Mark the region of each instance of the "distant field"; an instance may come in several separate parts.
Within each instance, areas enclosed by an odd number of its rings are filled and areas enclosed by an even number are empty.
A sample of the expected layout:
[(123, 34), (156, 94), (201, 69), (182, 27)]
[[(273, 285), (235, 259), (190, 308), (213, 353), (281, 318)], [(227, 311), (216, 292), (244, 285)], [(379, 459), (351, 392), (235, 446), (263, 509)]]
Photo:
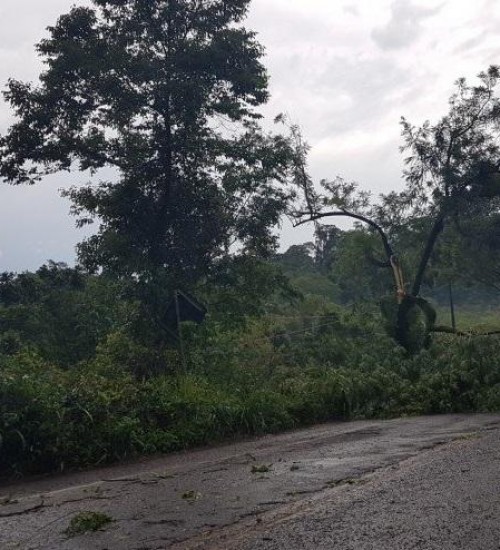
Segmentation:
[[(457, 324), (457, 328), (464, 331), (470, 330), (475, 332), (479, 332), (495, 330), (500, 330), (500, 308), (491, 309), (485, 308), (477, 308), (463, 307), (458, 305), (455, 312)], [(438, 307), (438, 323), (441, 324), (451, 325), (450, 308)]]

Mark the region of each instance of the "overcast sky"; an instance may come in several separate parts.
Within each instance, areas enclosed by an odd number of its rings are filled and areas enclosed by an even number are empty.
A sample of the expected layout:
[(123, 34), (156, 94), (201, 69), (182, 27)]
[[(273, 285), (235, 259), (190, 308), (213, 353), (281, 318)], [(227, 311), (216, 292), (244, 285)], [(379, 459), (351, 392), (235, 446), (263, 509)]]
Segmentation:
[[(491, 64), (500, 64), (500, 1), (489, 0), (254, 0), (247, 26), (257, 31), (267, 51), (266, 64), (270, 72), (272, 98), (264, 113), (270, 117), (282, 111), (302, 126), (306, 139), (311, 144), (310, 171), (317, 179), (339, 175), (357, 181), (375, 194), (401, 187), (400, 129), (399, 120), (402, 114), (415, 123), (437, 118), (444, 113), (455, 80), (462, 75), (471, 78)], [(0, 181), (0, 271), (34, 269), (48, 259), (74, 262), (74, 246), (82, 237), (82, 231), (74, 229), (74, 220), (68, 215), (69, 204), (59, 196), (58, 189), (82, 180), (65, 174), (33, 187), (10, 187)], [(45, 36), (45, 29), (74, 4), (83, 4), (84, 0), (0, 0), (0, 83), (2, 88), (9, 77), (35, 81), (41, 68), (32, 46)], [(283, 230), (283, 247), (309, 238), (306, 230), (293, 229), (286, 225)], [(11, 120), (8, 106), (0, 99), (0, 133), (4, 133)]]

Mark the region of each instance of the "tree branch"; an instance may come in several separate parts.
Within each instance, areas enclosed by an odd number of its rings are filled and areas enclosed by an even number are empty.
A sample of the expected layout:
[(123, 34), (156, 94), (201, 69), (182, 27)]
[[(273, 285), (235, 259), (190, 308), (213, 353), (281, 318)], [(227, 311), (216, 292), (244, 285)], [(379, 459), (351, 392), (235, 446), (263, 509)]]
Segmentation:
[(440, 213), (435, 221), (428, 239), (419, 265), (412, 289), (412, 295), (417, 296), (419, 295), (425, 272), (426, 269), (438, 238), (444, 229), (444, 222), (445, 218), (444, 214)]
[(294, 228), (309, 222), (313, 222), (326, 217), (348, 217), (362, 222), (375, 229), (381, 238), (389, 264), (392, 257), (395, 255), (388, 238), (381, 226), (372, 220), (362, 215), (353, 213), (342, 209), (338, 211), (327, 212), (315, 214), (311, 214), (308, 212), (300, 212), (295, 215), (298, 217), (308, 215), (307, 219), (293, 223)]

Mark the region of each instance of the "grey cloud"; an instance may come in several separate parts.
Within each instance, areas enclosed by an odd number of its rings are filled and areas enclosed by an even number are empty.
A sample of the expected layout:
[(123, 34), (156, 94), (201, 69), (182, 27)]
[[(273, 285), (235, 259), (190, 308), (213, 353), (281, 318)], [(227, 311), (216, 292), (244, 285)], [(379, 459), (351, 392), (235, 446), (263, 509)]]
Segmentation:
[(372, 30), (372, 37), (378, 46), (384, 50), (391, 50), (404, 48), (409, 46), (417, 40), (421, 32), (421, 22), (426, 19), (436, 14), (442, 9), (443, 5), (430, 9), (424, 8), (420, 6), (412, 4), (410, 0), (395, 0), (391, 7), (391, 18), (385, 26)]
[[(352, 101), (350, 108), (336, 113), (325, 120), (324, 131), (326, 135), (337, 132), (349, 132), (355, 129), (361, 129), (369, 127), (376, 127), (380, 121), (388, 117), (390, 113), (403, 107), (392, 99), (393, 90), (412, 86), (412, 72), (408, 69), (400, 67), (394, 60), (386, 58), (372, 59), (347, 59), (343, 57), (334, 57), (326, 66), (323, 74), (318, 78), (317, 87), (322, 95), (330, 96), (335, 103), (335, 98), (343, 94), (348, 94)], [(398, 119), (396, 114), (395, 125)]]
[(454, 54), (459, 54), (469, 52), (484, 42), (484, 37), (481, 33), (481, 35), (471, 38), (463, 42), (456, 47), (453, 51)]
[[(282, 111), (286, 112), (306, 130), (311, 142), (316, 142), (333, 133), (336, 135), (375, 126), (396, 108), (397, 114), (394, 119), (396, 125), (403, 108), (389, 99), (395, 90), (413, 87), (413, 72), (389, 55), (377, 53), (368, 56), (363, 52), (353, 50), (350, 54), (338, 50), (330, 44), (335, 44), (335, 32), (315, 19), (301, 18), (296, 14), (267, 9), (267, 19), (264, 15), (262, 2), (257, 2), (254, 13), (256, 25), (262, 29), (262, 19), (273, 28), (272, 19), (279, 20), (279, 33), (267, 34), (265, 26), (264, 43), (269, 46), (272, 53), (267, 63), (271, 77), (272, 95), (271, 103), (265, 111), (268, 116)], [(296, 39), (290, 44), (289, 37), (294, 35)], [(349, 40), (349, 36), (342, 36), (343, 40)]]
[(359, 16), (359, 9), (354, 5), (345, 5), (343, 8), (344, 12), (351, 15), (355, 16)]
[[(373, 141), (382, 139), (378, 132), (399, 134), (399, 116), (407, 114), (408, 104), (412, 104), (435, 80), (435, 75), (426, 75), (423, 79), (421, 72), (402, 64), (394, 57), (383, 54), (372, 56), (334, 54), (327, 51), (317, 52), (310, 62), (292, 55), (280, 56), (273, 71), (273, 98), (269, 110), (270, 114), (283, 110), (289, 114), (293, 120), (301, 125), (308, 140), (313, 146), (327, 139), (352, 140), (355, 133), (373, 134)], [(393, 147), (397, 153), (397, 144)]]
[[(2, 49), (19, 52), (20, 49), (30, 50), (31, 58), (35, 57), (34, 45), (48, 35), (47, 27), (55, 24), (60, 16), (70, 11), (73, 5), (85, 6), (90, 5), (90, 0), (25, 0), (21, 2), (14, 0), (1, 0), (0, 12), (1, 30), (1, 45)], [(12, 24), (4, 24), (5, 20)]]
[(314, 173), (316, 179), (333, 177), (339, 175), (349, 180), (357, 181), (363, 189), (371, 191), (373, 195), (377, 196), (382, 193), (387, 193), (388, 189), (400, 189), (403, 185), (402, 173), (403, 157), (399, 150), (400, 143), (397, 137), (386, 140), (382, 143), (377, 142), (377, 138), (374, 134), (374, 146), (370, 151), (360, 147), (359, 151), (353, 151), (348, 157), (344, 154), (340, 155), (333, 149), (320, 155), (314, 155)]
[(277, 47), (286, 48), (293, 47), (295, 41), (307, 42), (316, 44), (331, 37), (331, 31), (328, 25), (312, 10), (307, 14), (290, 9), (285, 5), (272, 3), (268, 0), (253, 0), (248, 20), (248, 27), (258, 31), (259, 38), (266, 46), (273, 49)]
[(44, 185), (33, 187), (11, 187), (4, 184), (0, 187), (0, 248), (3, 253), (0, 257), (0, 271), (9, 270), (18, 271), (28, 269), (34, 269), (49, 259), (60, 260), (73, 263), (75, 255), (74, 250), (75, 243), (81, 239), (82, 235), (74, 226), (74, 220), (68, 214), (69, 207), (68, 203), (59, 197), (56, 190), (50, 186)]
[[(483, 39), (488, 36), (488, 38), (492, 36), (496, 38), (498, 36), (498, 32), (500, 21), (499, 14), (495, 11), (493, 11), (493, 1), (490, 5), (486, 4), (482, 13), (487, 16), (480, 17), (478, 21), (481, 27), (480, 33)], [(493, 0), (496, 2), (499, 0)]]
[[(68, 176), (68, 174), (57, 174), (47, 177), (45, 181), (35, 186), (13, 186), (0, 182), (0, 250), (4, 253), (0, 257), (0, 272), (6, 270), (21, 271), (27, 269), (35, 269), (49, 259), (73, 264), (75, 260), (75, 245), (96, 230), (95, 225), (78, 230), (75, 225), (75, 218), (69, 214), (70, 202), (60, 196), (60, 189), (75, 185), (80, 185), (88, 181), (90, 175), (86, 173)], [(102, 176), (105, 180), (109, 172), (102, 171)]]

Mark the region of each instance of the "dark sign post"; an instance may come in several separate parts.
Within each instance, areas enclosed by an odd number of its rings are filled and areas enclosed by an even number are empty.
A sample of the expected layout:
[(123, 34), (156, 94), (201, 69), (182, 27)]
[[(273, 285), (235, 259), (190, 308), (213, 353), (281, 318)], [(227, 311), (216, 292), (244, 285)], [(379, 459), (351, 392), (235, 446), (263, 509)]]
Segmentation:
[(181, 323), (187, 321), (193, 322), (199, 324), (203, 322), (207, 313), (207, 308), (190, 295), (179, 290), (176, 290), (172, 299), (167, 307), (165, 315), (165, 323), (170, 328), (169, 332), (175, 336), (179, 343), (179, 347), (183, 371), (186, 372), (186, 363), (185, 348), (183, 339)]

